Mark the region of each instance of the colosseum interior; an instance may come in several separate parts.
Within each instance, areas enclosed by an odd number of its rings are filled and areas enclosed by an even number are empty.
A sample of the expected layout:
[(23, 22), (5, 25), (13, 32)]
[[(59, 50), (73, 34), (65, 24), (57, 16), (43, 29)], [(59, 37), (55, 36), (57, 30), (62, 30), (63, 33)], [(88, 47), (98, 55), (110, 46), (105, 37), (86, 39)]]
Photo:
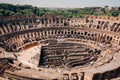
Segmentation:
[(31, 15), (33, 16), (21, 16), (1, 17), (0, 20), (0, 80), (117, 80), (120, 76), (120, 21), (120, 17), (98, 16), (86, 16), (83, 18), (64, 18), (63, 16), (56, 14), (46, 14), (39, 18), (37, 16)]

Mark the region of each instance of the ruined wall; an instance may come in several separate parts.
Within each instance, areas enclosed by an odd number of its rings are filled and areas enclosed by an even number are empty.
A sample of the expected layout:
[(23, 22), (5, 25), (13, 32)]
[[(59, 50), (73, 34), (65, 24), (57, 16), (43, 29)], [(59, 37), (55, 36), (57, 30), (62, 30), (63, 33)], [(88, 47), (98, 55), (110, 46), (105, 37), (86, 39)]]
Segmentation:
[[(116, 47), (115, 48), (120, 46), (120, 18), (118, 17), (99, 16), (87, 16), (84, 18), (77, 18), (67, 19), (58, 15), (44, 15), (44, 16), (38, 19), (38, 18), (34, 16), (30, 17), (21, 16), (23, 17), (16, 17), (0, 18), (0, 47), (2, 47), (8, 51), (16, 51), (22, 50), (23, 47), (29, 44), (33, 43), (37, 43), (48, 40), (53, 39), (69, 39), (78, 41), (84, 43), (88, 44), (87, 43), (91, 42), (91, 44), (100, 44), (104, 46), (104, 45), (108, 45), (109, 47), (106, 48), (112, 47)], [(85, 76), (85, 80), (95, 80), (96, 78), (100, 78), (100, 80), (102, 80), (109, 77), (112, 78), (119, 76), (119, 68), (110, 71), (97, 74), (98, 73), (92, 74), (86, 74)], [(113, 72), (114, 74), (114, 75), (112, 74)]]

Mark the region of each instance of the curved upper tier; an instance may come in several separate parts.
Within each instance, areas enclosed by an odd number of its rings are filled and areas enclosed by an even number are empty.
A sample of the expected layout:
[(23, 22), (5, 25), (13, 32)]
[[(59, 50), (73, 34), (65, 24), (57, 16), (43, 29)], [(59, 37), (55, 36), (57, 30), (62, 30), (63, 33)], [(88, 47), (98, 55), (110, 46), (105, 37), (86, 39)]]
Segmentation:
[(45, 15), (40, 18), (35, 17), (37, 16), (30, 16), (26, 17), (28, 16), (22, 17), (23, 16), (19, 17), (20, 16), (16, 17), (6, 18), (6, 20), (5, 20), (1, 18), (0, 21), (0, 36), (14, 32), (28, 30), (37, 28), (48, 27), (67, 27), (65, 26), (72, 27), (76, 27), (90, 29), (95, 29), (103, 31), (107, 31), (112, 32), (120, 33), (120, 19), (119, 17), (115, 17), (101, 16), (87, 16), (83, 18), (65, 18), (59, 15)]
[[(24, 45), (28, 45), (26, 44), (42, 41), (48, 39), (57, 39), (68, 38), (83, 40), (88, 41), (92, 41), (100, 43), (108, 44), (111, 46), (120, 46), (120, 18), (111, 17), (113, 18), (107, 17), (93, 17), (87, 16), (84, 18), (76, 18), (68, 19), (58, 15), (45, 15), (39, 19), (36, 17), (31, 17), (24, 19), (22, 17), (22, 20), (19, 19), (15, 20), (1, 21), (0, 24), (0, 38), (1, 36), (0, 42), (1, 40), (0, 46), (6, 48), (7, 51), (18, 51)], [(112, 21), (113, 20), (115, 21)]]
[[(48, 64), (50, 61), (52, 65), (57, 59), (58, 63), (55, 64), (58, 65), (59, 62), (62, 66), (62, 64), (59, 60), (63, 60), (64, 57), (64, 62), (67, 61), (67, 63), (65, 63), (65, 67), (67, 65), (71, 67), (76, 67), (71, 69), (70, 71), (66, 69), (64, 70), (60, 69), (61, 72), (57, 71), (60, 73), (58, 75), (61, 79), (55, 78), (59, 80), (63, 79), (68, 80), (70, 76), (71, 80), (73, 80), (74, 77), (79, 76), (79, 80), (83, 79), (84, 77), (84, 80), (94, 80), (98, 79), (100, 80), (109, 79), (107, 80), (120, 76), (120, 68), (118, 62), (119, 64), (120, 40), (120, 17), (97, 16), (87, 16), (83, 18), (65, 18), (59, 15), (47, 15), (47, 14), (39, 18), (35, 16), (12, 17), (4, 18), (0, 18), (0, 47), (4, 48), (6, 50), (0, 52), (3, 53), (7, 51), (14, 53), (16, 53), (26, 47), (32, 44), (37, 44), (42, 43), (46, 46), (41, 45), (41, 48), (44, 48), (45, 53), (42, 54), (45, 54), (42, 60), (44, 60), (47, 62), (42, 62), (40, 63)], [(17, 75), (24, 74), (25, 70), (28, 70), (33, 73), (33, 69), (26, 69), (21, 70), (16, 68), (15, 71), (6, 72), (8, 74), (4, 74), (11, 77), (11, 75), (9, 75), (9, 73), (13, 73), (13, 75), (12, 75), (14, 78), (19, 79), (19, 77), (16, 78), (14, 75), (16, 76), (16, 72), (18, 72)], [(57, 52), (56, 54), (54, 50), (63, 50), (64, 48), (64, 52), (60, 52), (64, 54), (68, 51), (69, 55), (65, 55), (61, 56), (62, 58), (58, 59)], [(87, 51), (83, 55), (81, 52), (88, 47), (85, 46), (88, 46), (90, 51), (92, 50), (93, 55)], [(41, 72), (42, 74), (40, 74), (37, 78), (42, 75), (44, 71), (41, 67), (41, 71), (34, 71), (36, 74), (32, 77), (36, 77), (36, 75), (39, 75), (35, 72)], [(76, 48), (79, 47), (83, 47), (78, 50), (81, 54), (75, 54), (77, 53), (73, 51), (78, 49)], [(29, 78), (25, 78), (27, 79), (31, 79), (31, 76), (29, 76), (29, 71), (26, 75), (21, 75)], [(64, 44), (62, 43), (56, 44), (55, 41), (61, 42), (65, 42)], [(47, 41), (51, 43), (53, 42), (55, 45), (48, 44)], [(97, 51), (101, 51), (99, 56), (99, 53), (93, 53)], [(75, 66), (79, 64), (83, 66), (81, 67)], [(67, 49), (73, 50), (71, 54), (69, 50)], [(66, 42), (68, 42), (66, 48)], [(80, 46), (84, 44), (84, 47)], [(57, 56), (57, 57), (54, 57), (54, 55)], [(51, 54), (52, 53), (53, 53), (52, 57)], [(55, 60), (53, 63), (53, 59)], [(81, 64), (85, 64), (84, 66)], [(0, 54), (3, 56), (5, 55)], [(31, 57), (28, 58), (31, 59)], [(70, 60), (73, 59), (73, 61)], [(60, 48), (57, 47), (59, 46)], [(79, 58), (82, 57), (81, 59)], [(90, 65), (88, 66), (85, 65)], [(13, 69), (15, 68), (14, 66)], [(111, 74), (116, 74), (114, 75)]]

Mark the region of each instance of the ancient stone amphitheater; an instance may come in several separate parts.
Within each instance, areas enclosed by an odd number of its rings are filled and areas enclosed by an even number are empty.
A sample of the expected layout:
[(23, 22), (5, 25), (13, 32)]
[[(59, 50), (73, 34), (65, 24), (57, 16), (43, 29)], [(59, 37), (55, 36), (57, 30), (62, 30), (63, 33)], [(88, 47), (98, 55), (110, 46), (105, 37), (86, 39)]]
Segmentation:
[(62, 16), (55, 14), (46, 14), (39, 18), (36, 16), (23, 16), (1, 17), (0, 20), (0, 80), (119, 80), (120, 74), (120, 17), (98, 16), (86, 16), (83, 18), (65, 18)]

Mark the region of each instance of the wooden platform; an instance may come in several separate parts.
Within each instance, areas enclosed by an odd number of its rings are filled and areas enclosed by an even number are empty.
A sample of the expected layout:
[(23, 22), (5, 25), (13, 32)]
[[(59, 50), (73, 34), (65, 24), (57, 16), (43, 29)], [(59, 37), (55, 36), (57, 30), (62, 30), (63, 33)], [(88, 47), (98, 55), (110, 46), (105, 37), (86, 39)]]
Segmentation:
[(40, 45), (37, 43), (33, 43), (35, 44), (29, 44), (24, 47), (23, 46), (23, 50), (27, 50), (35, 46), (36, 46)]

